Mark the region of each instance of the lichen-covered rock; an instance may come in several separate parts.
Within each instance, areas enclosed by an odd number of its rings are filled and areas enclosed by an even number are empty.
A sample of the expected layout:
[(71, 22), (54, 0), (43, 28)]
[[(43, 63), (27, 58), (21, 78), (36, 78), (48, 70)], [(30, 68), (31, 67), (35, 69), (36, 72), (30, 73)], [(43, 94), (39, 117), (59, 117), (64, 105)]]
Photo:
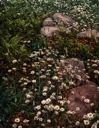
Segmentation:
[(95, 30), (85, 30), (87, 31), (80, 32), (77, 36), (77, 37), (82, 38), (89, 38), (94, 37), (99, 38), (99, 32), (98, 32)]
[(43, 27), (41, 29), (41, 34), (47, 37), (49, 37), (53, 36), (53, 32), (55, 35), (57, 32), (57, 31), (59, 32), (63, 31), (61, 32), (65, 31), (63, 32), (69, 33), (73, 30), (79, 31), (78, 30), (79, 26), (78, 22), (77, 22), (70, 17), (62, 14), (63, 13), (56, 13), (51, 17), (46, 18), (43, 22)]
[(81, 86), (71, 89), (68, 94), (68, 98), (67, 98), (69, 102), (68, 105), (68, 107), (69, 111), (73, 111), (76, 116), (81, 118), (88, 113), (93, 111), (93, 107), (95, 103), (99, 104), (99, 90), (97, 88), (96, 84), (92, 82), (89, 81), (89, 82)]
[(58, 31), (59, 33), (59, 28), (56, 26), (51, 27), (53, 26), (46, 26), (42, 28), (41, 29), (41, 34), (47, 37), (51, 37), (57, 33)]
[(68, 27), (75, 28), (79, 29), (77, 28), (79, 28), (78, 22), (77, 22), (70, 17), (62, 14), (63, 13), (55, 13), (53, 16), (54, 21), (58, 23), (60, 26), (62, 24)]

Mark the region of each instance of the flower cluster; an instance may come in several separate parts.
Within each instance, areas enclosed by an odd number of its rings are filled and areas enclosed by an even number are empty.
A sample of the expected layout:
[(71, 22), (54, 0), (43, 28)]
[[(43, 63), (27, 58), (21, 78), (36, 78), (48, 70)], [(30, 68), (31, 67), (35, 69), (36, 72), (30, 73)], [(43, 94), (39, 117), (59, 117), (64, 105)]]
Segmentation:
[(86, 113), (88, 114), (83, 116), (85, 126), (86, 125), (90, 125), (90, 121), (94, 119), (95, 115), (95, 113)]
[(97, 59), (98, 60), (94, 60), (88, 59), (87, 63), (87, 67), (89, 74), (91, 77), (91, 79), (95, 80), (97, 84), (98, 82), (99, 84), (98, 78), (99, 80), (99, 60)]
[(13, 115), (11, 118), (11, 120), (12, 128), (23, 128), (23, 127), (27, 128), (29, 126), (30, 120), (26, 118), (24, 114), (20, 112), (21, 113), (18, 112), (14, 114)]
[[(23, 118), (15, 117), (12, 125), (14, 128), (17, 127), (21, 128), (24, 125), (20, 125), (20, 121), (29, 123), (30, 120), (31, 121), (32, 127), (51, 127), (56, 126), (65, 127), (70, 123), (71, 125), (72, 121), (69, 120), (70, 115), (74, 114), (73, 112), (68, 110), (67, 106), (70, 102), (67, 100), (66, 95), (66, 91), (72, 87), (76, 85), (77, 79), (79, 82), (83, 82), (83, 77), (85, 74), (85, 82), (87, 79), (83, 62), (75, 58), (69, 59), (64, 55), (61, 55), (58, 50), (51, 48), (53, 47), (47, 47), (49, 48), (44, 47), (44, 48), (37, 50), (39, 51), (34, 51), (30, 54), (26, 60), (22, 62), (19, 60), (14, 59), (11, 63), (7, 68), (7, 71), (6, 76), (3, 76), (3, 80), (8, 83), (12, 83), (10, 82), (14, 79), (16, 82), (16, 88), (18, 88), (17, 92), (22, 91), (24, 92), (24, 97), (23, 95), (22, 100), (24, 105), (22, 107), (22, 111), (27, 111), (24, 109), (28, 109), (29, 113), (30, 119), (29, 121), (26, 119), (23, 120)], [(84, 119), (84, 123), (83, 124), (87, 125), (88, 123), (87, 121), (89, 117), (91, 120), (91, 113), (90, 115), (89, 113), (88, 118)], [(75, 122), (75, 126), (81, 125), (80, 124), (80, 122), (76, 120)], [(89, 99), (84, 99), (84, 102), (89, 103)], [(79, 111), (80, 107), (77, 107), (76, 111)], [(82, 71), (84, 73), (81, 73), (81, 69)], [(73, 91), (72, 93), (75, 95)]]

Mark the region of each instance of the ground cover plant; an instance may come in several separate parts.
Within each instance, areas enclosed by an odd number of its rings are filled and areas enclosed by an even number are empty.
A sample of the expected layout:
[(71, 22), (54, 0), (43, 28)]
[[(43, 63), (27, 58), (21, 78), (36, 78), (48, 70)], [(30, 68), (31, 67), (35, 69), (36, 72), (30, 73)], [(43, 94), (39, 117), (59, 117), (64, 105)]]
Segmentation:
[[(8, 0), (1, 0), (0, 3), (0, 128), (61, 128), (94, 128), (98, 127), (99, 121), (99, 106), (98, 102), (94, 101), (91, 102), (89, 99), (83, 97), (84, 102), (89, 103), (90, 101), (90, 106), (93, 106), (93, 111), (84, 114), (82, 118), (75, 116), (75, 112), (69, 110), (68, 107), (69, 102), (67, 95), (69, 95), (71, 89), (76, 88), (79, 83), (80, 88), (86, 81), (91, 81), (95, 83), (98, 91), (99, 91), (99, 39), (94, 37), (90, 38), (78, 38), (77, 35), (78, 32), (89, 29), (94, 29), (99, 30), (98, 24), (99, 16), (98, 8), (99, 8), (99, 0), (90, 1), (92, 0), (69, 0), (65, 1), (55, 0), (56, 1), (48, 0)], [(70, 16), (79, 22), (80, 27), (78, 31), (73, 31), (69, 33), (62, 31), (55, 35), (49, 38), (45, 37), (41, 34), (41, 29), (44, 19), (52, 15), (57, 12), (60, 12), (66, 15)], [(68, 61), (79, 63), (85, 66), (84, 71), (81, 76), (79, 74), (79, 69), (75, 72), (78, 67), (72, 64), (66, 65)], [(76, 113), (81, 109), (76, 106)], [(74, 94), (74, 92), (71, 93)], [(99, 96), (98, 99), (99, 102)]]

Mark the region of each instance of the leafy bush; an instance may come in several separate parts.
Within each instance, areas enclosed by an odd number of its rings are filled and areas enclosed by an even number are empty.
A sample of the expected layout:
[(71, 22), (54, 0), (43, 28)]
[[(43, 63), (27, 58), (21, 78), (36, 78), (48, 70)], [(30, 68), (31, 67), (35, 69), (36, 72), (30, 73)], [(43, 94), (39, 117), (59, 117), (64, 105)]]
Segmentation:
[(24, 44), (20, 44), (20, 37), (19, 36), (15, 36), (10, 39), (5, 38), (5, 39), (2, 40), (2, 44), (0, 48), (1, 58), (4, 57), (7, 61), (11, 61), (15, 58), (19, 59), (23, 58), (27, 56), (27, 50)]
[(54, 37), (53, 37), (49, 39), (47, 39), (49, 45), (54, 47), (59, 50), (60, 53), (62, 54), (66, 54), (66, 56), (71, 57), (75, 57), (85, 60), (87, 60), (89, 57), (90, 59), (96, 57), (98, 58), (98, 47), (99, 43), (97, 42), (93, 39), (86, 39), (82, 38), (82, 39), (77, 38), (75, 33), (71, 33), (67, 34), (63, 32), (60, 33)]

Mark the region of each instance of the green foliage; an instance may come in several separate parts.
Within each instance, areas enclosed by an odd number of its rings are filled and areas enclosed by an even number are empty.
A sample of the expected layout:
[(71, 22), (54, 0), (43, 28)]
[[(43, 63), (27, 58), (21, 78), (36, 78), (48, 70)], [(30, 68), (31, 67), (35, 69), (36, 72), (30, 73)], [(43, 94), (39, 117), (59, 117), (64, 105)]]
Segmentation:
[(3, 56), (9, 61), (13, 60), (15, 58), (20, 59), (28, 55), (26, 54), (28, 53), (26, 48), (25, 45), (20, 43), (20, 39), (21, 40), (19, 36), (15, 36), (11, 38), (9, 39), (10, 38), (6, 38), (2, 40), (2, 44), (0, 48), (0, 52), (2, 56), (1, 57)]
[(0, 119), (2, 120), (2, 124), (4, 128), (8, 126), (8, 122), (5, 122), (5, 120), (7, 121), (11, 114), (16, 111), (21, 111), (22, 109), (22, 105), (23, 101), (24, 93), (23, 91), (19, 91), (18, 89), (18, 92), (15, 86), (14, 87), (10, 87), (12, 86), (5, 84), (7, 83), (2, 82), (1, 84), (0, 82)]
[[(0, 72), (0, 80), (2, 81), (0, 84), (0, 118), (2, 121), (4, 128), (8, 127), (7, 121), (11, 115), (15, 112), (24, 110), (27, 115), (33, 117), (36, 113), (35, 109), (34, 111), (35, 104), (41, 103), (41, 98), (43, 101), (44, 95), (42, 98), (42, 91), (44, 86), (48, 84), (48, 80), (52, 80), (51, 77), (55, 74), (54, 70), (56, 64), (59, 60), (59, 56), (55, 56), (59, 51), (59, 55), (64, 55), (68, 57), (75, 57), (85, 61), (90, 58), (95, 59), (99, 59), (99, 41), (95, 39), (96, 46), (93, 51), (90, 50), (90, 46), (88, 44), (84, 44), (75, 37), (77, 33), (73, 32), (68, 34), (62, 32), (54, 38), (51, 39), (52, 43), (53, 44), (49, 44), (50, 41), (44, 37), (41, 36), (40, 31), (42, 25), (43, 19), (47, 16), (56, 12), (63, 12), (68, 15), (69, 15), (78, 20), (83, 27), (95, 28), (97, 29), (98, 14), (99, 14), (96, 10), (98, 10), (98, 0), (92, 1), (88, 0), (84, 1), (78, 0), (77, 1), (73, 0), (62, 1), (58, 0), (53, 1), (51, 0), (46, 1), (42, 0), (30, 1), (32, 0), (12, 0), (8, 1), (2, 0), (0, 3), (0, 60), (3, 60), (3, 63), (1, 64), (2, 72)], [(24, 103), (26, 93), (31, 90), (35, 96), (33, 97), (36, 102), (32, 102), (29, 106)], [(28, 79), (27, 85), (30, 85), (26, 92), (22, 90), (23, 89), (19, 86), (23, 86), (19, 83), (20, 77)], [(54, 55), (54, 51), (52, 49), (52, 56), (50, 51), (46, 49), (40, 50), (44, 46), (49, 46), (52, 45), (57, 51)], [(62, 114), (61, 120), (68, 125), (66, 121), (71, 124), (72, 119), (67, 117), (66, 115)], [(55, 65), (50, 68), (50, 63), (47, 59), (46, 54), (51, 56), (55, 62), (51, 65)], [(55, 87), (54, 91), (58, 93), (60, 83), (55, 82)], [(43, 71), (47, 73), (45, 81), (40, 79), (40, 72), (44, 78)], [(48, 114), (53, 116), (50, 118), (56, 118), (50, 112), (49, 113), (45, 113), (44, 117), (45, 121), (48, 117)], [(34, 81), (37, 80), (37, 86), (31, 86), (32, 76)], [(93, 74), (94, 70), (90, 64), (89, 73)], [(36, 54), (30, 54), (37, 57), (31, 58), (28, 56), (31, 51)], [(2, 76), (6, 77), (10, 82), (4, 81), (2, 78)], [(32, 67), (36, 74), (31, 76)], [(99, 74), (95, 82), (99, 83)], [(48, 78), (49, 74), (48, 68), (51, 72), (50, 79)], [(12, 65), (12, 60), (18, 61)], [(45, 50), (46, 52), (44, 56), (44, 62), (42, 59)], [(53, 126), (56, 125), (55, 120), (51, 119), (54, 121)], [(57, 98), (56, 98), (54, 103), (57, 104)], [(12, 72), (8, 73), (8, 68)], [(49, 91), (48, 95), (50, 96), (51, 92)], [(24, 63), (26, 59), (28, 63)], [(39, 64), (38, 60), (42, 60)], [(93, 79), (96, 75), (92, 75)], [(39, 54), (35, 51), (40, 51)], [(21, 72), (21, 70), (24, 69), (24, 72)], [(23, 79), (23, 84), (26, 84)], [(34, 118), (32, 121), (34, 124)], [(35, 63), (34, 67), (33, 66), (34, 62)], [(36, 55), (40, 55), (39, 57)], [(35, 70), (35, 66), (37, 66)], [(37, 121), (36, 123), (35, 125), (37, 125)], [(32, 127), (32, 123), (30, 127)], [(91, 7), (92, 4), (92, 9)]]
[(28, 40), (32, 40), (33, 43), (37, 42), (38, 38), (38, 37), (40, 34), (40, 30), (43, 18), (42, 18), (41, 14), (37, 14), (31, 7), (29, 2), (23, 1), (17, 0), (19, 1), (8, 1), (1, 3), (2, 7), (0, 14), (0, 43), (1, 41), (0, 47), (1, 59), (3, 55), (8, 61), (9, 61), (15, 58), (19, 58), (17, 59), (23, 58), (28, 55), (29, 49), (27, 48), (27, 44), (24, 44), (23, 42)]
[(99, 59), (99, 40), (95, 39), (96, 44), (96, 48), (94, 50), (93, 56), (94, 54), (94, 59)]

